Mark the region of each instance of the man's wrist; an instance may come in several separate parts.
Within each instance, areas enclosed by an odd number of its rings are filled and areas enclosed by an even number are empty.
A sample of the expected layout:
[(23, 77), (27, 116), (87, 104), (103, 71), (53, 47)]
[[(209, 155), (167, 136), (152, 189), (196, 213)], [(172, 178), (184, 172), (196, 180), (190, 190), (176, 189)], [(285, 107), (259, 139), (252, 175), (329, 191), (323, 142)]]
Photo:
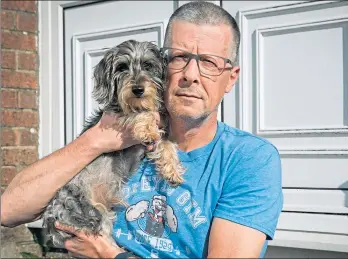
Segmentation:
[(89, 150), (98, 156), (102, 154), (103, 153), (99, 145), (98, 141), (95, 140), (99, 139), (95, 137), (93, 131), (95, 130), (94, 128), (90, 128), (81, 135), (82, 139), (83, 137), (84, 139), (85, 144), (89, 147)]

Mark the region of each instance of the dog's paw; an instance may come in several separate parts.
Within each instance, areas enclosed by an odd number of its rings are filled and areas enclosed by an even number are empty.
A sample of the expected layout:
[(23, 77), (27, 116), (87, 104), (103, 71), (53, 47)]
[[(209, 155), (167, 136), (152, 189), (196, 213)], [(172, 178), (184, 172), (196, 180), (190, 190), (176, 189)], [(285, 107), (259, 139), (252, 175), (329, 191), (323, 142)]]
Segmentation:
[(144, 125), (144, 127), (139, 126), (134, 128), (133, 134), (135, 139), (139, 140), (142, 144), (146, 145), (154, 143), (161, 139), (161, 132), (158, 128), (157, 125)]
[(141, 113), (136, 116), (130, 123), (133, 130), (133, 134), (134, 138), (138, 140), (143, 144), (150, 144), (156, 142), (161, 139), (162, 135), (165, 134), (163, 130), (159, 128), (156, 118), (153, 113), (147, 112), (143, 113)]
[(155, 150), (152, 152), (147, 153), (147, 157), (155, 162), (156, 168), (157, 170), (167, 182), (173, 186), (176, 186), (184, 182), (183, 175), (186, 169), (182, 165), (180, 161), (177, 153), (175, 144), (168, 140), (159, 141)]
[(175, 166), (177, 167), (173, 166), (171, 169), (165, 170), (163, 170), (162, 174), (164, 179), (171, 185), (173, 186), (177, 186), (183, 183), (184, 181), (184, 177), (183, 179), (182, 175), (184, 172), (184, 168), (180, 165)]

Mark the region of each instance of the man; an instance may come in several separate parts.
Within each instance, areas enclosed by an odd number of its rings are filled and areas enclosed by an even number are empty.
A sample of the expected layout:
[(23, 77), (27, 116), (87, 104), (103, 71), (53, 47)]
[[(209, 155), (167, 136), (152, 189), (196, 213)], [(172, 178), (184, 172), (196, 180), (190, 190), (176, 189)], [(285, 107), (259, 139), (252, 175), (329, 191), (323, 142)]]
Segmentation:
[[(264, 255), (268, 240), (273, 237), (283, 202), (281, 183), (281, 165), (279, 155), (275, 147), (267, 141), (217, 121), (217, 109), (225, 93), (230, 92), (239, 75), (239, 68), (236, 64), (239, 42), (239, 29), (234, 19), (223, 9), (211, 3), (199, 2), (191, 2), (177, 9), (172, 16), (169, 22), (163, 51), (168, 60), (168, 86), (164, 100), (170, 116), (171, 137), (178, 143), (178, 153), (183, 164), (187, 170), (184, 176), (185, 183), (173, 189), (165, 182), (158, 178), (151, 163), (145, 159), (139, 169), (129, 181), (124, 190), (125, 196), (130, 207), (126, 210), (121, 210), (114, 226), (114, 237), (119, 245), (141, 257), (196, 257), (225, 258), (260, 257)], [(111, 125), (118, 116), (105, 113), (99, 124), (65, 147), (23, 170), (12, 182), (2, 197), (2, 223), (10, 227), (38, 218), (45, 207), (56, 191), (101, 153), (121, 149), (136, 144), (130, 135), (121, 134), (122, 129), (116, 128), (111, 129), (102, 125)], [(124, 257), (124, 249), (109, 245), (102, 236), (97, 238), (84, 235), (66, 227), (57, 226), (63, 230), (76, 234), (76, 237), (65, 242), (66, 248), (74, 254), (90, 257)]]

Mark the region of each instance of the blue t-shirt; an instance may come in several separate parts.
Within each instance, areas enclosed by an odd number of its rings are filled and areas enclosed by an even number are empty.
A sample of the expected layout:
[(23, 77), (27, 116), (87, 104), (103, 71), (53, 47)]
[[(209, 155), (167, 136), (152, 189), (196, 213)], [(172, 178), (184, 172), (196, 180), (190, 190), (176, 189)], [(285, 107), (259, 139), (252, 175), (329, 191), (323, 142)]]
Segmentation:
[[(283, 203), (283, 199), (281, 183), (281, 164), (279, 154), (276, 148), (266, 140), (235, 128), (230, 127), (222, 122), (218, 122), (217, 132), (213, 140), (205, 146), (189, 152), (178, 151), (180, 159), (186, 169), (184, 176), (185, 182), (176, 188), (171, 187), (157, 175), (151, 162), (145, 159), (136, 173), (130, 178), (123, 191), (128, 204), (127, 208), (119, 208), (117, 220), (114, 225), (113, 234), (117, 243), (143, 258), (203, 258), (207, 256), (209, 231), (214, 216), (256, 229), (266, 234), (268, 240), (272, 239), (274, 234)], [(266, 242), (259, 257), (263, 257), (267, 246)]]

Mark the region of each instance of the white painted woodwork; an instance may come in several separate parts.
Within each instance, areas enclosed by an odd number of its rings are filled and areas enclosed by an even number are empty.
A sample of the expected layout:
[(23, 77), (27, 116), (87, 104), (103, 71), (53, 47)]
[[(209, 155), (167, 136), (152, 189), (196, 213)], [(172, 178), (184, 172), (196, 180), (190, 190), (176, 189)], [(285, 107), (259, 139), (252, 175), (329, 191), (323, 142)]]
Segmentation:
[[(103, 49), (110, 48), (126, 40), (131, 39), (142, 41), (151, 41), (159, 46), (163, 45), (164, 32), (168, 18), (173, 11), (173, 3), (166, 1), (131, 1), (116, 1), (114, 2), (104, 2), (68, 9), (64, 12), (65, 22), (65, 60), (66, 78), (65, 82), (66, 92), (66, 138), (68, 142), (74, 139), (81, 132), (84, 120), (90, 115), (96, 104), (92, 98), (91, 93), (93, 86), (93, 80), (92, 76), (94, 67), (103, 55)], [(79, 22), (76, 22), (76, 17), (79, 17)], [(155, 10), (163, 10), (159, 13)], [(136, 4), (137, 8), (133, 8)]]
[(277, 147), (281, 155), (283, 172), (284, 203), (283, 212), (279, 221), (275, 239), (270, 245), (348, 252), (347, 229), (343, 225), (347, 226), (348, 204), (348, 98), (348, 1), (327, 1), (222, 1), (222, 6), (237, 18), (241, 31), (241, 41), (239, 63), (241, 67), (240, 78), (231, 93), (226, 95), (224, 102), (224, 122), (268, 139)]
[[(219, 110), (219, 118), (223, 117), (226, 123), (266, 138), (277, 147), (281, 155), (283, 172), (284, 206), (274, 241), (270, 241), (271, 249), (284, 247), (318, 250), (310, 255), (335, 255), (318, 251), (329, 251), (348, 252), (348, 101), (348, 1), (221, 1), (224, 8), (236, 18), (241, 28), (241, 44), (239, 62), (241, 69), (240, 78), (231, 92), (225, 96), (223, 106)], [(73, 140), (81, 129), (83, 120), (88, 116), (96, 105), (91, 97), (93, 68), (102, 57), (103, 49), (117, 44), (126, 39), (152, 40), (161, 46), (168, 18), (175, 9), (187, 1), (39, 1), (40, 14), (40, 136), (39, 143), (40, 157), (47, 155)], [(291, 257), (294, 250), (284, 249), (284, 257)], [(211, 1), (219, 5), (219, 1)]]
[(348, 190), (339, 190), (305, 189), (283, 189), (284, 201), (283, 211), (311, 212), (324, 213), (344, 214), (348, 214)]

